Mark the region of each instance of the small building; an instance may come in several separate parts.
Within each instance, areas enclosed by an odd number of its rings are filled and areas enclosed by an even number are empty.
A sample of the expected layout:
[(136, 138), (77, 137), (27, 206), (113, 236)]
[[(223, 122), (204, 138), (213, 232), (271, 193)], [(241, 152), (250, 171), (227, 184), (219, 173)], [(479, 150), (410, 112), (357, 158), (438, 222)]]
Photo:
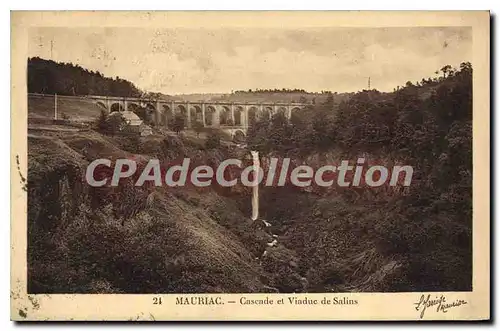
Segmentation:
[(128, 125), (132, 127), (141, 127), (139, 126), (144, 123), (143, 122), (134, 112), (128, 110), (126, 111), (121, 112), (121, 114), (125, 120)]
[(123, 132), (134, 133), (144, 136), (150, 135), (153, 133), (152, 128), (144, 123), (134, 112), (130, 111), (125, 111), (121, 112), (114, 112), (109, 115), (112, 116), (121, 116), (124, 120), (126, 124), (124, 128), (123, 127)]

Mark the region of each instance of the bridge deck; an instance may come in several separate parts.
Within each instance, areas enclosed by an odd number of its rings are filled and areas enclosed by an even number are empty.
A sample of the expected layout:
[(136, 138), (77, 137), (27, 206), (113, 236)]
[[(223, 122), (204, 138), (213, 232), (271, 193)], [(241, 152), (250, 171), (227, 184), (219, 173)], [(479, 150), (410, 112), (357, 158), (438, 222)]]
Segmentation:
[[(258, 102), (246, 101), (242, 102), (236, 101), (216, 101), (212, 100), (184, 101), (174, 100), (156, 99), (146, 98), (124, 97), (106, 96), (88, 95), (72, 96), (64, 95), (58, 95), (58, 98), (83, 99), (87, 100), (90, 99), (101, 101), (109, 100), (110, 101), (125, 101), (130, 102), (151, 103), (172, 104), (170, 103), (179, 104), (184, 104), (199, 105), (203, 104), (208, 105), (228, 105), (226, 106), (234, 105), (239, 106), (243, 105), (252, 106), (287, 106), (302, 107), (311, 105), (311, 103), (283, 102)], [(55, 96), (50, 94), (29, 93), (30, 96), (53, 97)]]

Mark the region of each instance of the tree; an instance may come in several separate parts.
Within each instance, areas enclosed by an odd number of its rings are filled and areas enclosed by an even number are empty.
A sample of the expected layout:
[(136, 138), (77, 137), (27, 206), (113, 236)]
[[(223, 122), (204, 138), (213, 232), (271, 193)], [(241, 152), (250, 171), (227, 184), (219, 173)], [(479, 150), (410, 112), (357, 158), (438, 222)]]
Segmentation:
[(316, 116), (312, 119), (313, 136), (313, 140), (316, 146), (320, 149), (328, 149), (331, 145), (333, 141), (332, 136), (332, 123), (330, 111), (329, 111), (324, 108), (321, 108), (316, 111)]
[[(142, 107), (133, 107), (132, 112), (137, 115), (139, 118), (145, 122), (147, 121), (147, 112), (146, 108)], [(130, 107), (132, 107), (131, 105)]]
[(148, 99), (154, 101), (152, 100), (157, 100), (161, 99), (162, 95), (161, 93), (155, 92), (143, 92), (141, 96), (141, 98)]
[(185, 124), (185, 119), (183, 115), (179, 114), (177, 114), (173, 119), (171, 125), (170, 125), (172, 128), (175, 133), (178, 134), (183, 130), (184, 130)]
[(442, 73), (443, 71), (443, 78), (445, 78), (450, 75), (452, 68), (452, 66), (450, 65), (447, 65), (443, 66), (440, 70)]
[(107, 133), (108, 129), (108, 121), (107, 123), (108, 118), (108, 114), (106, 110), (102, 109), (100, 114), (96, 121), (96, 127), (97, 131), (104, 134)]
[(250, 124), (247, 133), (247, 139), (248, 145), (250, 149), (258, 151), (262, 153), (266, 153), (270, 151), (269, 136), (269, 121), (263, 119), (265, 118), (261, 117), (253, 120), (250, 120)]
[(462, 62), (460, 65), (460, 72), (465, 73), (471, 73), (472, 71), (472, 66), (470, 62)]
[(192, 126), (193, 129), (196, 133), (198, 138), (199, 138), (199, 134), (203, 131), (204, 127), (203, 123), (199, 122), (200, 121), (195, 121)]
[(127, 123), (124, 118), (120, 113), (116, 113), (112, 115), (114, 116), (109, 116), (107, 120), (107, 133), (114, 135), (119, 132), (123, 130)]
[(96, 121), (96, 130), (103, 134), (109, 134), (114, 135), (119, 132), (123, 130), (123, 129), (127, 124), (125, 120), (121, 114), (117, 113), (113, 113), (112, 115), (108, 115), (107, 110), (101, 110), (100, 114)]
[(268, 140), (268, 144), (272, 145), (275, 150), (283, 154), (292, 147), (291, 144), (291, 133), (292, 133), (290, 125), (284, 113), (278, 111), (271, 119), (269, 127)]
[(133, 111), (145, 124), (150, 125), (154, 125), (154, 117), (153, 119), (154, 110), (148, 107), (134, 107)]
[(327, 92), (328, 95), (325, 101), (322, 105), (324, 109), (328, 111), (332, 111), (334, 109), (334, 105), (335, 105), (333, 94), (332, 96), (331, 92)]

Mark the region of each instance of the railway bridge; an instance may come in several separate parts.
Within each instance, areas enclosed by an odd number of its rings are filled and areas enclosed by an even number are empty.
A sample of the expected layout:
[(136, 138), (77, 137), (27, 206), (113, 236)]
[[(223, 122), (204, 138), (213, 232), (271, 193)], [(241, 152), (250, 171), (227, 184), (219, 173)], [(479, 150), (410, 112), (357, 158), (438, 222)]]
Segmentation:
[(97, 96), (86, 96), (87, 99), (92, 99), (96, 104), (110, 112), (127, 110), (132, 111), (140, 107), (144, 108), (154, 114), (155, 124), (161, 126), (167, 127), (171, 119), (180, 113), (186, 120), (186, 127), (191, 128), (195, 122), (202, 123), (204, 127), (212, 127), (246, 131), (252, 119), (262, 118), (264, 116), (269, 118), (273, 115), (282, 111), (289, 120), (292, 112), (301, 110), (309, 104), (304, 103), (260, 102), (239, 102), (217, 101), (175, 101), (155, 100), (140, 98)]

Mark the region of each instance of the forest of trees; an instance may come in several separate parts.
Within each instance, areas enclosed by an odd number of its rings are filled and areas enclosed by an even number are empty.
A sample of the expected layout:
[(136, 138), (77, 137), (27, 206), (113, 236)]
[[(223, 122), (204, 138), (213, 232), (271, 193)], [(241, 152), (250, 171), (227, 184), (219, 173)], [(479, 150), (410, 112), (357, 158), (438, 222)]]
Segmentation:
[(283, 154), (309, 154), (314, 151), (341, 148), (356, 151), (384, 152), (391, 153), (398, 151), (408, 156), (419, 157), (426, 151), (418, 147), (427, 147), (431, 151), (444, 145), (439, 139), (444, 139), (448, 133), (458, 129), (457, 125), (464, 126), (472, 120), (472, 65), (463, 62), (458, 70), (445, 70), (443, 77), (424, 79), (418, 85), (409, 82), (403, 87), (398, 88), (394, 93), (382, 93), (376, 90), (365, 90), (351, 95), (349, 99), (336, 104), (331, 94), (324, 102), (311, 105), (303, 111), (293, 113), (290, 121), (286, 121), (283, 114), (278, 113), (269, 121), (265, 119), (251, 123), (248, 134), (249, 146), (264, 153), (277, 151)]
[(35, 93), (69, 95), (101, 95), (127, 97), (139, 97), (143, 93), (132, 83), (118, 77), (113, 78), (105, 77), (98, 71), (90, 71), (72, 63), (60, 63), (50, 60), (46, 60), (38, 57), (28, 58), (27, 77), (28, 75), (28, 93)]
[(320, 93), (314, 92), (307, 92), (306, 90), (302, 89), (290, 89), (286, 88), (278, 89), (262, 89), (256, 88), (258, 89), (240, 90), (234, 91), (235, 94), (245, 94), (260, 93), (262, 94), (267, 93), (271, 94), (272, 93), (297, 93), (318, 94), (329, 94), (333, 92), (329, 91), (321, 91)]
[[(392, 93), (381, 93), (375, 90), (365, 90), (357, 93), (339, 104), (334, 104), (331, 97), (324, 102), (313, 105), (303, 112), (293, 113), (289, 123), (283, 114), (277, 114), (270, 120), (256, 120), (248, 130), (248, 147), (264, 154), (272, 153), (284, 156), (305, 158), (313, 154), (323, 154), (334, 151), (340, 156), (355, 159), (361, 155), (370, 155), (380, 160), (396, 160), (413, 166), (415, 172), (409, 194), (397, 197), (387, 197), (387, 201), (375, 210), (367, 208), (366, 215), (377, 215), (375, 220), (367, 216), (359, 223), (360, 228), (366, 222), (380, 222), (374, 233), (377, 242), (390, 254), (396, 254), (408, 263), (405, 276), (408, 282), (400, 289), (422, 288), (445, 288), (451, 281), (457, 288), (470, 290), (471, 283), (472, 245), (472, 65), (466, 61), (457, 70), (448, 65), (443, 67), (437, 77), (425, 79), (416, 84), (409, 82), (403, 87), (399, 87)], [(358, 208), (365, 208), (370, 199), (358, 203)], [(353, 209), (355, 205), (347, 202), (345, 208)]]

